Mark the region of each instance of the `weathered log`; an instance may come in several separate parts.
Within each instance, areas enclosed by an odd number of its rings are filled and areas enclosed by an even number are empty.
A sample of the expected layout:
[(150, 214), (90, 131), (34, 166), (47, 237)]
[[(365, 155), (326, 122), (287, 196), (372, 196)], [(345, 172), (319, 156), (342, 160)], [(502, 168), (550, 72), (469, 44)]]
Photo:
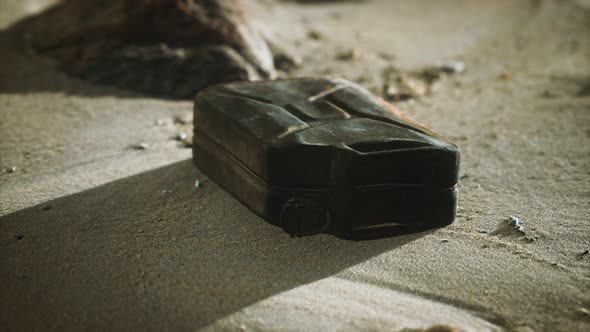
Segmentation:
[(108, 84), (166, 97), (192, 98), (196, 92), (209, 85), (220, 82), (275, 77), (273, 57), (263, 37), (248, 23), (238, 0), (65, 0), (48, 10), (27, 20), (20, 25), (33, 48), (40, 53), (55, 58), (66, 73), (98, 83)]

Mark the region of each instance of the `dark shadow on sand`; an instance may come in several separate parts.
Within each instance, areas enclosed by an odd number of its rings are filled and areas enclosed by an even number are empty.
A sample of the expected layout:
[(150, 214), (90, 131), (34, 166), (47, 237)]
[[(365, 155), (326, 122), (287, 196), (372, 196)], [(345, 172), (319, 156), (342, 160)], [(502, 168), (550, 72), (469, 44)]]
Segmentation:
[(426, 234), (421, 233), (370, 241), (347, 241), (326, 234), (300, 238), (291, 238), (279, 228), (266, 223), (208, 180), (202, 188), (194, 188), (193, 181), (202, 175), (188, 160), (127, 178), (11, 214), (0, 218), (0, 250), (3, 262), (0, 266), (0, 300), (4, 304), (0, 310), (4, 327), (16, 330), (42, 329), (157, 330), (193, 329), (206, 326), (234, 312), (273, 295), (332, 275), (384, 252), (393, 250)]

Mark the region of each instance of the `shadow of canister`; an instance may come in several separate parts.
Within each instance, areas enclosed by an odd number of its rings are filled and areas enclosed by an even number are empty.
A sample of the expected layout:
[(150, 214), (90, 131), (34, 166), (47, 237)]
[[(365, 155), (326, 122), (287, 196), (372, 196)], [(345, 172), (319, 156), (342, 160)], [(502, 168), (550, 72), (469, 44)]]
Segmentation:
[(194, 188), (187, 180), (203, 177), (188, 160), (120, 180), (89, 190), (16, 212), (0, 218), (0, 250), (3, 262), (0, 266), (0, 316), (4, 318), (5, 327), (16, 330), (41, 329), (135, 329), (150, 330), (199, 328), (275, 294), (333, 275), (347, 268), (421, 237), (424, 233), (371, 241), (348, 241), (325, 235), (292, 239), (279, 228), (264, 222), (208, 180), (202, 188)]

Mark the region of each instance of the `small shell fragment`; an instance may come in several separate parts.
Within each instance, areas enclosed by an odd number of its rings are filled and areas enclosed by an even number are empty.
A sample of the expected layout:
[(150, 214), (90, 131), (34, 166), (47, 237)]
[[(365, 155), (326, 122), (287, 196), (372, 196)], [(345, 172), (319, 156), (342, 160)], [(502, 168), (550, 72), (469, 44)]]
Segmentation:
[(524, 230), (524, 225), (522, 221), (517, 217), (513, 216), (510, 216), (508, 219), (509, 224), (515, 229), (519, 232), (523, 234), (525, 233)]

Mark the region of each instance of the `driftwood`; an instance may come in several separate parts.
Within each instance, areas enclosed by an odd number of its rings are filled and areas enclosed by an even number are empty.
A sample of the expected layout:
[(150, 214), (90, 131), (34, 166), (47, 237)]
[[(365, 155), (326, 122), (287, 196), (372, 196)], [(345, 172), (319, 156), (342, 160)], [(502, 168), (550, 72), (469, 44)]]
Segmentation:
[(264, 38), (248, 24), (238, 0), (65, 0), (52, 8), (21, 23), (30, 44), (39, 53), (55, 58), (63, 70), (75, 76), (98, 83), (109, 84), (167, 97), (192, 98), (197, 91), (209, 85), (221, 82), (276, 77), (273, 56)]

